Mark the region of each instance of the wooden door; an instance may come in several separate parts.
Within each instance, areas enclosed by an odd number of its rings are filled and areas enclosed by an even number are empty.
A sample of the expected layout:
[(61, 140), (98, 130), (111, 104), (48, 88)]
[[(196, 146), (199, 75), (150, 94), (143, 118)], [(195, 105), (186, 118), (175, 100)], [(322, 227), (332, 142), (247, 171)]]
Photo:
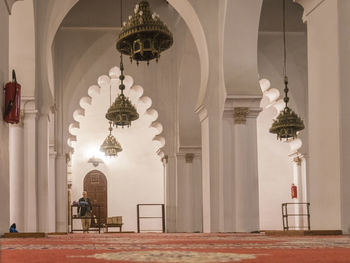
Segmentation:
[[(94, 171), (91, 171), (85, 176), (84, 181), (84, 190), (87, 191), (87, 195), (88, 197), (91, 201), (93, 205), (100, 205), (101, 224), (105, 224), (107, 220), (107, 180), (104, 174), (101, 172), (97, 170), (92, 170)], [(98, 209), (97, 207), (93, 207), (93, 213), (98, 219)]]

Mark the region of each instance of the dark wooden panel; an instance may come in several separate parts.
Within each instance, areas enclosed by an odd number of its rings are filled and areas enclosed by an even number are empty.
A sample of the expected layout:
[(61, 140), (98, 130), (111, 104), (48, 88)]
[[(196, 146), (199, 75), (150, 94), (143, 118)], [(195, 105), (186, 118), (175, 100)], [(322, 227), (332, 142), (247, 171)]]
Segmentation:
[[(99, 205), (100, 207), (101, 219), (101, 223), (106, 223), (107, 219), (107, 180), (104, 174), (101, 172), (97, 170), (92, 170), (94, 171), (91, 171), (85, 176), (84, 181), (84, 190), (87, 191), (88, 197), (94, 205)], [(98, 208), (93, 208), (93, 214), (95, 214), (98, 218)]]

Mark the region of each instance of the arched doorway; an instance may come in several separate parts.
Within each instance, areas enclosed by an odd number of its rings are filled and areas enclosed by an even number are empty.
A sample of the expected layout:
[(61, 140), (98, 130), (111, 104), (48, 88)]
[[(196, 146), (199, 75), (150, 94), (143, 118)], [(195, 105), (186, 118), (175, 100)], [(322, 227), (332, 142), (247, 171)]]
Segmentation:
[[(84, 191), (87, 191), (89, 197), (93, 205), (98, 205), (100, 206), (100, 210), (101, 222), (102, 224), (106, 223), (107, 217), (107, 180), (105, 175), (101, 172), (97, 170), (91, 170), (84, 178)], [(98, 218), (98, 209), (97, 207), (93, 207), (93, 214), (97, 216)]]

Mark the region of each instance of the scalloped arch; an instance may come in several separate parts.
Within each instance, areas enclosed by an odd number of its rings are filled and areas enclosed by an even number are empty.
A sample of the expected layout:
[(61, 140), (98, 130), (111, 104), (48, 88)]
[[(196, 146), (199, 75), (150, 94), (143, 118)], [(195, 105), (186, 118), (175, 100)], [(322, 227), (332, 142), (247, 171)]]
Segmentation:
[[(109, 70), (108, 75), (102, 75), (97, 78), (97, 85), (92, 85), (87, 89), (88, 96), (83, 96), (79, 101), (79, 107), (73, 113), (73, 117), (74, 121), (68, 125), (68, 130), (70, 135), (67, 141), (68, 146), (73, 150), (74, 149), (75, 141), (77, 140), (76, 135), (78, 129), (80, 129), (80, 122), (85, 116), (85, 110), (92, 105), (92, 101), (94, 97), (100, 95), (101, 88), (107, 88), (112, 87), (117, 84), (119, 84), (119, 77), (120, 71), (119, 67), (115, 66)], [(148, 128), (152, 129), (156, 129), (156, 135), (153, 139), (154, 142), (159, 144), (159, 148), (157, 149), (157, 153), (162, 152), (161, 149), (165, 144), (165, 138), (160, 135), (163, 131), (163, 125), (159, 121), (155, 121), (158, 119), (158, 113), (155, 109), (151, 108), (152, 104), (152, 99), (147, 96), (142, 96), (145, 90), (139, 85), (133, 85), (133, 78), (126, 74), (124, 82), (126, 87), (125, 91), (129, 91), (129, 96), (135, 101), (135, 105), (139, 113), (141, 113), (151, 118), (151, 123)]]

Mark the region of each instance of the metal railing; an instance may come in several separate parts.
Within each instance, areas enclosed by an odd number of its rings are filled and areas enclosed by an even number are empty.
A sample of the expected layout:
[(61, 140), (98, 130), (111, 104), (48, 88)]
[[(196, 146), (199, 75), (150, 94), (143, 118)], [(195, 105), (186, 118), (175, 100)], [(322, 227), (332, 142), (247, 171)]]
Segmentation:
[[(165, 209), (164, 204), (137, 204), (137, 232), (140, 233), (141, 231), (145, 231), (150, 232), (150, 231), (155, 232), (165, 232)], [(144, 220), (145, 219), (161, 219), (162, 221), (162, 229), (156, 230), (141, 230), (140, 227), (140, 220)], [(142, 207), (143, 206), (160, 206), (161, 208), (161, 212), (162, 216), (140, 216), (140, 207)]]
[[(310, 224), (310, 203), (282, 203), (282, 211), (283, 229), (284, 231), (289, 230), (291, 229), (289, 228), (298, 229), (305, 229), (309, 230), (311, 229)], [(289, 217), (306, 217), (307, 219), (307, 226), (290, 226), (289, 223)], [(288, 214), (288, 205), (296, 205), (301, 206), (306, 206), (306, 213), (298, 213)], [(303, 211), (305, 209), (302, 207), (301, 207)]]

